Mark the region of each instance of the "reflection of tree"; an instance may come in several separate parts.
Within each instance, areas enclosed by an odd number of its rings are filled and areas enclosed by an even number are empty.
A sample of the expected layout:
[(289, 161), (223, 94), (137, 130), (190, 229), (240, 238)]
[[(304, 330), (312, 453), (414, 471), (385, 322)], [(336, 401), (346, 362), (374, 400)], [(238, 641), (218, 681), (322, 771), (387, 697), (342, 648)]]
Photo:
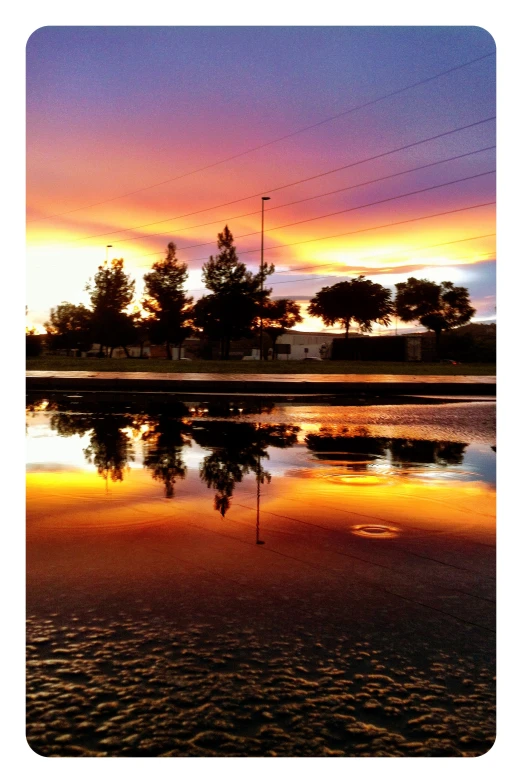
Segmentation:
[(97, 419), (90, 437), (90, 444), (84, 451), (87, 460), (96, 466), (98, 474), (105, 479), (110, 478), (114, 482), (123, 480), (123, 473), (129, 462), (134, 457), (134, 453), (129, 435), (123, 431), (126, 417), (110, 416)]
[(144, 465), (151, 470), (154, 479), (161, 482), (165, 485), (165, 496), (171, 499), (174, 495), (174, 486), (177, 479), (186, 477), (186, 466), (182, 458), (183, 447), (191, 441), (188, 432), (188, 425), (181, 419), (165, 413), (160, 414), (147, 420), (148, 429), (141, 438), (145, 441), (147, 447)]
[(306, 436), (305, 441), (308, 448), (315, 453), (318, 459), (342, 461), (348, 462), (351, 470), (364, 470), (369, 462), (373, 461), (384, 455), (387, 443), (387, 439), (368, 436), (368, 429), (360, 427), (350, 435), (346, 427), (334, 429), (322, 426), (318, 433), (312, 433)]
[(271, 476), (261, 465), (261, 459), (268, 459), (267, 447), (287, 448), (295, 444), (299, 427), (282, 425), (267, 425), (244, 422), (224, 422), (214, 421), (204, 423), (193, 430), (193, 437), (199, 445), (211, 449), (211, 453), (204, 458), (200, 470), (200, 476), (208, 486), (216, 490), (214, 501), (215, 508), (224, 516), (229, 508), (232, 495), (236, 484), (242, 481), (243, 477), (249, 473), (255, 474), (258, 484), (270, 482)]
[(457, 465), (462, 464), (465, 450), (468, 444), (446, 441), (415, 440), (405, 439), (390, 439), (389, 446), (392, 465), (400, 467), (405, 464), (418, 463), (445, 465)]
[(364, 469), (368, 463), (388, 453), (392, 465), (396, 467), (406, 467), (415, 463), (446, 465), (457, 465), (462, 463), (467, 444), (448, 441), (415, 440), (409, 439), (370, 437), (367, 430), (359, 428), (350, 435), (348, 428), (334, 429), (324, 427), (318, 433), (310, 434), (304, 439), (309, 449), (315, 452), (318, 459), (346, 461), (352, 470)]
[(51, 427), (60, 435), (66, 437), (76, 434), (83, 435), (90, 432), (90, 444), (84, 450), (84, 454), (88, 462), (96, 466), (98, 474), (107, 480), (109, 478), (114, 482), (123, 480), (124, 469), (133, 458), (134, 454), (130, 436), (123, 430), (133, 426), (133, 419), (130, 415), (120, 414), (98, 415), (86, 413), (74, 413), (58, 412), (53, 414), (50, 421)]

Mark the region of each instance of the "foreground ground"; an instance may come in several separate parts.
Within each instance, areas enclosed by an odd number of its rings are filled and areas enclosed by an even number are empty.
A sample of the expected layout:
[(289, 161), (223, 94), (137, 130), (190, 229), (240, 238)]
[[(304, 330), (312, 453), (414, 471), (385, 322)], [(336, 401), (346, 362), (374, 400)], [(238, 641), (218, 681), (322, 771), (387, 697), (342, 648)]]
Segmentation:
[(298, 373), (311, 374), (353, 374), (440, 375), (496, 375), (496, 364), (486, 363), (461, 364), (453, 365), (447, 362), (435, 363), (340, 361), (217, 361), (204, 360), (186, 361), (171, 361), (164, 359), (81, 359), (70, 357), (44, 356), (46, 357), (27, 359), (27, 370), (87, 371), (136, 372), (166, 372), (268, 374)]

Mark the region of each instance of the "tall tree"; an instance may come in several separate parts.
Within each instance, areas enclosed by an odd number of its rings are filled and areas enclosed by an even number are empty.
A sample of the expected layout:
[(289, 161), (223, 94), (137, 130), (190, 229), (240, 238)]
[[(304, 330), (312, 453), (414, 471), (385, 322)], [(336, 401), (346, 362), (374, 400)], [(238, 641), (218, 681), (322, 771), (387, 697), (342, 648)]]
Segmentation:
[(163, 483), (165, 487), (165, 497), (170, 498), (174, 497), (175, 484), (177, 479), (184, 479), (186, 475), (186, 465), (183, 460), (183, 448), (191, 443), (189, 432), (190, 428), (183, 419), (178, 417), (175, 410), (172, 415), (170, 411), (161, 413), (147, 419), (148, 430), (143, 434), (142, 439), (146, 444), (146, 454), (144, 460), (144, 466), (151, 470), (154, 479)]
[(269, 459), (268, 447), (285, 448), (295, 445), (300, 427), (293, 425), (258, 425), (247, 422), (231, 422), (209, 421), (193, 431), (194, 440), (204, 448), (211, 449), (211, 453), (204, 458), (200, 468), (200, 477), (209, 487), (215, 488), (214, 507), (224, 517), (229, 507), (236, 483), (240, 483), (245, 475), (253, 473), (259, 483), (270, 482), (271, 476), (261, 465), (261, 459)]
[(320, 317), (325, 325), (330, 326), (341, 323), (345, 330), (345, 337), (348, 337), (350, 325), (353, 320), (364, 334), (372, 331), (372, 323), (376, 322), (383, 325), (388, 325), (391, 321), (390, 315), (393, 309), (391, 293), (388, 289), (360, 275), (352, 280), (340, 282), (332, 286), (323, 288), (311, 299), (308, 309), (309, 314)]
[(110, 264), (106, 262), (98, 268), (93, 283), (89, 282), (86, 287), (91, 299), (93, 334), (94, 340), (100, 343), (100, 350), (108, 346), (111, 355), (114, 347), (122, 345), (128, 357), (127, 345), (133, 341), (135, 335), (132, 315), (126, 312), (134, 297), (135, 283), (124, 270), (124, 259), (114, 259)]
[(246, 265), (238, 259), (231, 231), (225, 226), (223, 232), (219, 233), (217, 242), (219, 253), (215, 256), (210, 256), (209, 260), (203, 267), (203, 280), (205, 285), (212, 293), (201, 298), (195, 305), (195, 323), (208, 338), (219, 340), (221, 358), (228, 359), (231, 340), (240, 338), (248, 333), (252, 326), (262, 303), (270, 295), (270, 289), (261, 291), (261, 287), (267, 276), (274, 271), (273, 265), (267, 266), (257, 274), (247, 271)]
[(187, 296), (184, 287), (188, 276), (187, 265), (179, 261), (176, 255), (176, 245), (171, 241), (168, 245), (166, 258), (153, 264), (152, 271), (144, 275), (145, 287), (145, 297), (142, 303), (144, 310), (150, 314), (149, 324), (152, 339), (165, 344), (167, 358), (172, 359), (171, 345), (178, 347), (178, 359), (181, 352), (181, 345), (192, 331), (193, 312), (192, 307), (193, 298)]
[(88, 350), (91, 343), (92, 312), (83, 305), (75, 305), (68, 302), (63, 302), (55, 308), (51, 308), (49, 320), (43, 323), (52, 347), (57, 349), (62, 348), (68, 351), (77, 349)]
[(55, 430), (63, 437), (68, 437), (75, 434), (89, 434), (90, 443), (83, 451), (85, 457), (88, 462), (96, 466), (98, 474), (108, 482), (109, 477), (113, 482), (123, 481), (125, 470), (134, 457), (134, 451), (131, 439), (127, 431), (133, 424), (132, 417), (126, 414), (96, 414), (79, 411), (74, 413), (64, 412), (54, 413), (51, 418), (51, 428)]
[(407, 323), (415, 321), (435, 333), (438, 352), (442, 332), (468, 323), (476, 311), (471, 305), (468, 289), (454, 286), (452, 282), (446, 281), (439, 284), (429, 280), (410, 277), (406, 283), (400, 283), (396, 284), (395, 312), (402, 321)]
[(275, 359), (276, 353), (276, 344), (278, 337), (284, 334), (287, 329), (291, 329), (297, 324), (303, 321), (300, 311), (299, 305), (294, 300), (288, 299), (280, 299), (276, 300), (268, 300), (263, 307), (263, 331), (271, 338), (273, 351), (272, 358)]

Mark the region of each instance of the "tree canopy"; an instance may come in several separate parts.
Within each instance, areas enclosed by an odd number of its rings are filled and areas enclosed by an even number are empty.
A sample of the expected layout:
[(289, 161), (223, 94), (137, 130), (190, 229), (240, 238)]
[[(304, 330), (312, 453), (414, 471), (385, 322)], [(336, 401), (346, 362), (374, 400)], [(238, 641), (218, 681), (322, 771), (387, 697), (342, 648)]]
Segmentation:
[(168, 245), (166, 258), (153, 264), (152, 271), (144, 275), (145, 287), (145, 297), (142, 303), (144, 310), (151, 315), (148, 321), (151, 338), (160, 343), (165, 343), (167, 358), (172, 358), (170, 345), (180, 346), (186, 338), (192, 331), (193, 312), (192, 307), (193, 298), (187, 296), (184, 287), (188, 276), (187, 265), (179, 260), (176, 255), (176, 245), (171, 241)]
[(219, 232), (217, 242), (219, 253), (215, 256), (210, 256), (209, 261), (203, 265), (203, 283), (212, 293), (201, 298), (194, 307), (195, 323), (209, 339), (216, 339), (220, 341), (221, 358), (228, 358), (231, 340), (240, 338), (249, 332), (262, 304), (270, 294), (270, 290), (261, 290), (264, 279), (275, 270), (272, 265), (264, 267), (263, 271), (256, 274), (248, 271), (245, 264), (238, 259), (231, 231), (225, 226), (223, 232)]
[(303, 321), (300, 311), (299, 305), (294, 300), (288, 299), (280, 299), (276, 300), (268, 300), (263, 306), (263, 329), (269, 336), (272, 342), (273, 350), (272, 358), (275, 359), (275, 347), (278, 337), (284, 334), (287, 329), (291, 329), (297, 324)]
[(67, 302), (63, 302), (55, 308), (51, 308), (49, 320), (43, 324), (49, 337), (53, 348), (63, 348), (68, 350), (77, 349), (89, 350), (90, 345), (92, 322), (92, 312), (82, 304), (76, 305)]
[(311, 299), (308, 309), (308, 313), (314, 316), (320, 317), (325, 325), (330, 326), (341, 323), (345, 330), (345, 336), (348, 337), (349, 328), (352, 321), (358, 325), (361, 331), (367, 333), (372, 331), (372, 322), (387, 325), (391, 322), (391, 315), (393, 308), (390, 290), (378, 284), (366, 279), (361, 275), (349, 281), (343, 281), (329, 287), (324, 287)]
[(120, 345), (126, 350), (126, 346), (133, 341), (134, 335), (133, 318), (126, 311), (133, 300), (135, 288), (135, 283), (124, 270), (124, 259), (114, 259), (110, 264), (106, 262), (99, 267), (92, 283), (88, 283), (85, 290), (89, 291), (92, 309), (93, 338), (103, 346), (114, 347)]
[(468, 323), (476, 311), (471, 305), (468, 289), (455, 286), (452, 282), (446, 281), (439, 284), (429, 280), (410, 277), (406, 283), (400, 283), (396, 284), (395, 310), (398, 317), (406, 323), (415, 321), (429, 330), (434, 331), (438, 342), (442, 332)]

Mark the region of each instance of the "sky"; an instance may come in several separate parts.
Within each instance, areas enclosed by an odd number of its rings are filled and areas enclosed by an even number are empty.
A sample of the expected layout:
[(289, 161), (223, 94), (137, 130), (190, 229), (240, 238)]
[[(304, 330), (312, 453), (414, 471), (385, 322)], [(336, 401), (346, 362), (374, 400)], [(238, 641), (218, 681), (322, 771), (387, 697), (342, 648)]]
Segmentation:
[[(173, 240), (189, 269), (188, 288), (195, 299), (204, 294), (201, 266), (216, 249), (216, 236), (226, 223), (234, 235), (240, 258), (254, 271), (260, 262), (261, 195), (270, 196), (265, 209), (265, 261), (277, 267), (269, 281), (273, 296), (296, 298), (303, 308), (320, 288), (362, 274), (390, 288), (412, 276), (467, 286), (479, 321), (495, 321), (495, 44), (490, 34), (480, 27), (42, 27), (30, 37), (27, 47), (27, 321), (41, 330), (50, 308), (64, 301), (89, 304), (85, 285), (105, 258), (123, 257), (141, 295), (143, 276)], [(306, 316), (299, 329), (323, 330), (322, 321)]]

